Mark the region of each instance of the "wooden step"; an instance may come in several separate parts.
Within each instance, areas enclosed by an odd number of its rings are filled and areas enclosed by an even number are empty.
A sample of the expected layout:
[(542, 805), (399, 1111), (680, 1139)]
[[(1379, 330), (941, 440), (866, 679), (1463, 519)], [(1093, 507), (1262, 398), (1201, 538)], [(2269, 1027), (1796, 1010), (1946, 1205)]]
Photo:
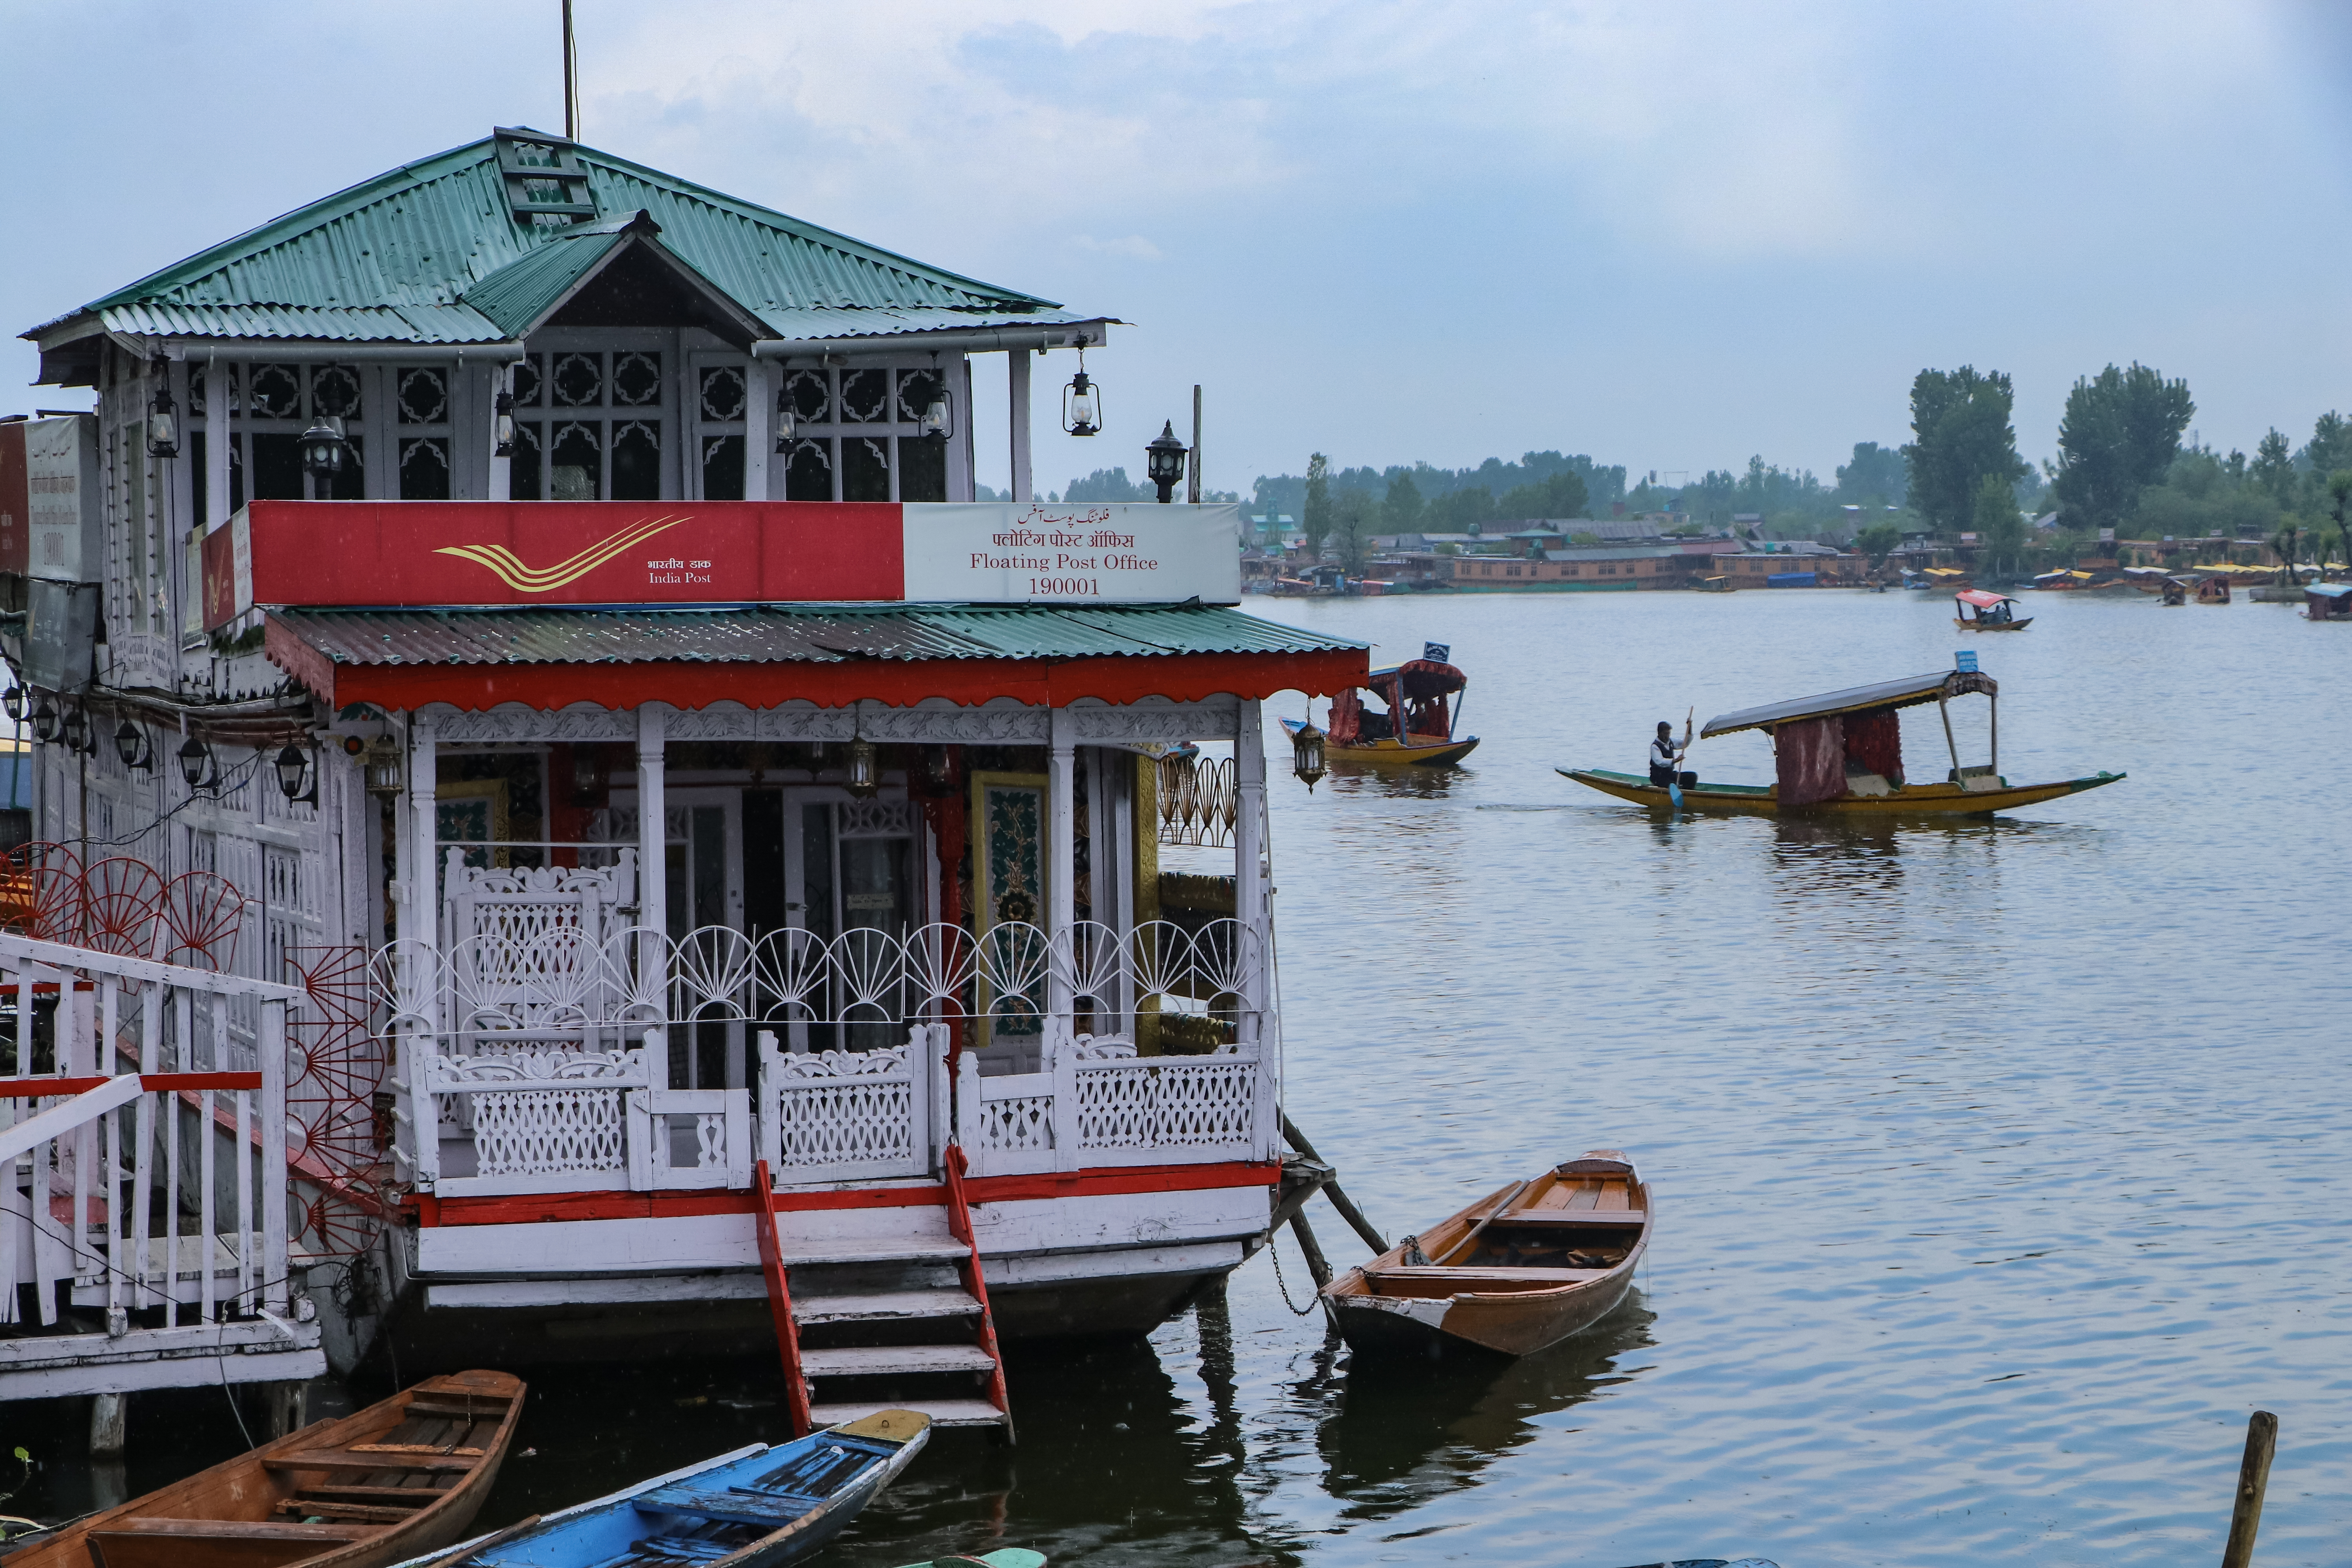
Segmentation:
[(798, 1240), (780, 1236), (782, 1261), (789, 1268), (816, 1265), (902, 1262), (953, 1262), (969, 1258), (969, 1246), (948, 1238), (876, 1237), (872, 1238), (830, 1237)]
[(812, 1417), (817, 1427), (828, 1427), (850, 1423), (891, 1408), (909, 1409), (931, 1417), (932, 1425), (942, 1427), (971, 1427), (1003, 1425), (1005, 1415), (982, 1399), (932, 1400), (903, 1399), (888, 1402), (822, 1404), (812, 1406)]
[(822, 1296), (795, 1296), (793, 1302), (793, 1318), (802, 1326), (835, 1323), (898, 1321), (971, 1316), (980, 1312), (979, 1303), (961, 1289), (937, 1289), (856, 1295)]
[(918, 1344), (914, 1345), (803, 1348), (801, 1352), (803, 1371), (808, 1377), (873, 1376), (916, 1373), (985, 1373), (994, 1368), (994, 1359), (978, 1346), (966, 1344)]

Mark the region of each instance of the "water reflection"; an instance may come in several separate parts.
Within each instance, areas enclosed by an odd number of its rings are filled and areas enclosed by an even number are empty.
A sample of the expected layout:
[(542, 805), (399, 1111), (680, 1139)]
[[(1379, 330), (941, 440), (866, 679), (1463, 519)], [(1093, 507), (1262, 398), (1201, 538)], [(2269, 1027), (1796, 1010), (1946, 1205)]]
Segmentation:
[(1460, 768), (1412, 766), (1392, 768), (1365, 766), (1336, 762), (1328, 763), (1328, 787), (1341, 797), (1360, 796), (1371, 799), (1407, 799), (1444, 800), (1475, 776)]
[(1349, 1367), (1339, 1409), (1320, 1426), (1317, 1443), (1326, 1466), (1324, 1488), (1351, 1520), (1379, 1521), (1471, 1486), (1497, 1459), (1537, 1438), (1541, 1418), (1591, 1400), (1606, 1388), (1629, 1382), (1642, 1368), (1620, 1368), (1620, 1358), (1654, 1345), (1654, 1314), (1638, 1290), (1601, 1323), (1547, 1352), (1509, 1361), (1453, 1357), (1425, 1363), (1359, 1358)]

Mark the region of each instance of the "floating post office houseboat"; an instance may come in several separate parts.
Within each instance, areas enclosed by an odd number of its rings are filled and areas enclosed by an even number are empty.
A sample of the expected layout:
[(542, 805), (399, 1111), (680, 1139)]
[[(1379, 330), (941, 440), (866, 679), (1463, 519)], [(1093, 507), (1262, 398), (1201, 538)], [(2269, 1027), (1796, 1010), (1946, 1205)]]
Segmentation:
[[(1102, 343), (1108, 321), (919, 264), (556, 137), (506, 131), (307, 206), (34, 331), (47, 382), (96, 389), (98, 412), (37, 426), (79, 501), (0, 547), (30, 609), (10, 655), (38, 735), (37, 837), (16, 864), (20, 935), (0, 937), (0, 1151), (17, 1150), (0, 1250), (29, 1300), (115, 1314), (73, 1352), (121, 1365), (72, 1389), (150, 1387), (137, 1369), (189, 1335), (209, 1381), (224, 1319), (279, 1381), (355, 1358), (392, 1323), (403, 1368), (781, 1346), (797, 1419), (835, 1420), (885, 1389), (950, 1424), (1004, 1420), (1002, 1337), (1144, 1331), (1244, 1259), (1307, 1171), (1285, 1163), (1263, 803), (1262, 699), (1361, 685), (1365, 649), (1241, 615), (1237, 508), (1035, 505), (1029, 497), (1031, 356)], [(1158, 752), (1198, 741), (1231, 742), (1230, 879), (1162, 900)], [(1013, 502), (972, 503), (971, 356), (1008, 356)]]

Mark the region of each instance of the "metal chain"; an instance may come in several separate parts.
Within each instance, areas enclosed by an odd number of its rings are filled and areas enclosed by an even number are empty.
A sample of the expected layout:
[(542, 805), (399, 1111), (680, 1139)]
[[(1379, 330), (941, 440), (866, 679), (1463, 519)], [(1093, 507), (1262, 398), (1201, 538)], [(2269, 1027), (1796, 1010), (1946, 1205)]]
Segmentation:
[(1311, 1296), (1308, 1306), (1300, 1309), (1292, 1302), (1281, 1265), (1277, 1233), (1269, 1238), (1268, 1251), (1273, 1259), (1278, 1288), (1285, 1304), (1296, 1316), (1306, 1316), (1315, 1310), (1317, 1298)]

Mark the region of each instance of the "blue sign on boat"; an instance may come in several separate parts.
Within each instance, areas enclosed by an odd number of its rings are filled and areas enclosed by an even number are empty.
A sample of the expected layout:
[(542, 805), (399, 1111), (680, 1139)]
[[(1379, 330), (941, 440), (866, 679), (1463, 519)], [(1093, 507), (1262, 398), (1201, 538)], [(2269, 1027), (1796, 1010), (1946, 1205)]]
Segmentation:
[(1956, 670), (1959, 672), (1974, 673), (1979, 672), (1978, 653), (1974, 650), (1963, 649), (1955, 651)]
[(1450, 645), (1425, 641), (1423, 659), (1438, 663), (1446, 663), (1450, 661)]

